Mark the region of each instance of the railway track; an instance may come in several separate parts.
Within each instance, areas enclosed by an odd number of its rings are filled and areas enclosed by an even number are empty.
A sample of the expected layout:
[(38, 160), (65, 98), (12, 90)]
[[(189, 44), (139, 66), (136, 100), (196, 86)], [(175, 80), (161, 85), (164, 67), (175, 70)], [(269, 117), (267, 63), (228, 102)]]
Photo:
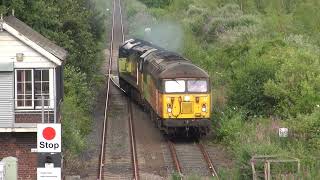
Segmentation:
[[(123, 23), (122, 19), (121, 0), (113, 0), (112, 27), (110, 41), (110, 53), (108, 61), (107, 85), (103, 127), (99, 163), (99, 168), (97, 178), (98, 180), (109, 179), (139, 179), (139, 170), (136, 144), (133, 119), (132, 102), (128, 97), (123, 96), (123, 93), (118, 90), (119, 88), (113, 77), (117, 76), (118, 56), (118, 47), (125, 40)], [(219, 179), (215, 170), (212, 162), (204, 146), (200, 143), (174, 143), (170, 141), (167, 141), (174, 167), (181, 177), (194, 173), (201, 176), (212, 176)]]
[(189, 143), (175, 143), (167, 139), (167, 143), (173, 164), (174, 165), (173, 167), (180, 176), (182, 180), (184, 176), (188, 176), (194, 174), (195, 174), (202, 177), (206, 177), (211, 176), (217, 178), (215, 179), (219, 179), (218, 175), (215, 169), (212, 161), (205, 147), (202, 143), (195, 142)]
[(128, 103), (129, 116), (128, 120), (129, 124), (130, 138), (130, 142), (132, 157), (133, 175), (133, 179), (135, 180), (139, 180), (139, 174), (137, 152), (135, 137), (134, 127), (132, 119), (133, 118), (133, 114), (131, 101), (128, 97), (127, 99)]
[[(105, 106), (103, 126), (99, 163), (99, 168), (97, 178), (98, 180), (109, 179), (132, 179), (139, 180), (139, 174), (135, 138), (134, 127), (132, 119), (133, 119), (132, 107), (130, 99), (124, 96), (116, 87), (117, 83), (112, 78), (117, 75), (118, 61), (117, 62), (118, 54), (118, 48), (121, 43), (123, 43), (125, 38), (122, 17), (121, 0), (114, 0), (113, 3), (112, 24), (110, 42), (110, 53), (108, 62), (107, 85)], [(119, 148), (119, 142), (123, 144)], [(127, 124), (123, 122), (127, 120)]]

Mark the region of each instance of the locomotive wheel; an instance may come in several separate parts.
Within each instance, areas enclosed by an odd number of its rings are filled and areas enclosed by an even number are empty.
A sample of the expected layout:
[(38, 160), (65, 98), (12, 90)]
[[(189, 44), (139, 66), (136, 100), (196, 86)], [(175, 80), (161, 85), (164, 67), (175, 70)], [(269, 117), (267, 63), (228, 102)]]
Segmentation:
[(156, 118), (158, 128), (161, 130), (162, 130), (162, 121), (160, 119)]
[(165, 127), (163, 125), (163, 120), (161, 118), (157, 118), (156, 120), (157, 122), (157, 126), (161, 132), (164, 132), (165, 131)]
[(159, 119), (156, 113), (151, 109), (150, 110), (150, 119), (154, 122), (154, 126), (156, 127), (161, 131), (163, 131), (162, 123), (161, 119)]
[(146, 102), (147, 101), (143, 99), (141, 104), (144, 112), (149, 112), (149, 107)]

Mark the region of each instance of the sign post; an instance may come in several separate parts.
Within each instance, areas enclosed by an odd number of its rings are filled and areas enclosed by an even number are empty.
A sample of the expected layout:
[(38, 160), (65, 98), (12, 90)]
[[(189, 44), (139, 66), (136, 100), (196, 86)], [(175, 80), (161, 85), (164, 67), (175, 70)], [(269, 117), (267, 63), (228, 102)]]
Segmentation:
[(5, 167), (4, 169), (4, 163), (1, 163), (0, 161), (0, 180), (4, 180), (4, 171)]

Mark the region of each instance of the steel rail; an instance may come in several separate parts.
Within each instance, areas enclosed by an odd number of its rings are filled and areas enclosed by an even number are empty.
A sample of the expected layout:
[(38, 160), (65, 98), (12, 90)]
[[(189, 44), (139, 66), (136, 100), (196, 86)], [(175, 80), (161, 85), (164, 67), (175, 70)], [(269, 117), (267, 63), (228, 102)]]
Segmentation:
[(121, 4), (121, 0), (119, 0), (119, 4), (120, 16), (121, 29), (122, 39), (122, 44), (125, 40), (124, 31), (123, 21), (122, 12)]
[(178, 159), (175, 147), (174, 148), (174, 143), (173, 143), (169, 140), (167, 140), (167, 144), (168, 144), (171, 156), (176, 169), (179, 174), (181, 178), (181, 180), (183, 176), (181, 168), (181, 165)]
[[(130, 143), (132, 159), (133, 173), (133, 179), (135, 180), (139, 180), (139, 172), (137, 154), (136, 145), (134, 127), (133, 122), (132, 118), (133, 118), (132, 106), (131, 102), (129, 98), (127, 98), (128, 108), (129, 114), (128, 121), (129, 127)], [(125, 41), (123, 24), (123, 20), (121, 4), (121, 0), (119, 0), (118, 3), (120, 14), (121, 33), (122, 37), (122, 43)], [(111, 79), (114, 84), (121, 90), (126, 93), (123, 89), (119, 86)]]
[(198, 146), (208, 166), (208, 168), (212, 176), (217, 178), (219, 180), (218, 174), (217, 173), (210, 158), (210, 157), (203, 144), (199, 143), (197, 143)]
[(134, 126), (132, 120), (133, 114), (132, 110), (132, 106), (131, 102), (129, 98), (127, 98), (129, 115), (128, 119), (129, 127), (130, 142), (131, 150), (132, 159), (133, 171), (133, 179), (135, 180), (139, 180), (139, 173), (138, 164), (137, 155), (136, 144), (135, 137)]
[(108, 108), (109, 98), (110, 86), (111, 74), (112, 66), (113, 48), (114, 35), (115, 9), (115, 0), (113, 2), (113, 11), (112, 22), (111, 37), (110, 46), (109, 65), (108, 70), (107, 87), (106, 98), (104, 115), (103, 128), (102, 137), (101, 148), (100, 153), (101, 151), (100, 158), (99, 169), (98, 180), (102, 180), (102, 175), (104, 164), (105, 154), (105, 150), (106, 132), (107, 118)]

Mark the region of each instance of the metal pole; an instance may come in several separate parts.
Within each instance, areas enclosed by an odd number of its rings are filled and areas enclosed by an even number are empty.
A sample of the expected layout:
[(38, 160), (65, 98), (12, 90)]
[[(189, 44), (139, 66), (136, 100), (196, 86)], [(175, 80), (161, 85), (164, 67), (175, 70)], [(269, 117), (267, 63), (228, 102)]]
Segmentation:
[(271, 174), (270, 163), (271, 162), (267, 161), (267, 164), (268, 168), (267, 166), (268, 175), (268, 179), (266, 180), (271, 180)]
[(44, 96), (41, 96), (41, 100), (42, 114), (42, 123), (44, 123)]
[(47, 107), (47, 123), (50, 123), (50, 113), (49, 106), (50, 108), (49, 104)]
[(57, 103), (56, 100), (57, 102), (56, 95), (56, 86), (57, 88), (56, 83), (56, 68), (54, 68), (53, 73), (53, 85), (54, 83), (53, 88), (53, 92), (54, 90), (53, 97), (50, 99), (50, 103), (48, 104), (51, 104), (51, 100), (53, 101), (54, 113), (54, 123), (57, 123), (57, 109), (56, 105), (57, 107)]

